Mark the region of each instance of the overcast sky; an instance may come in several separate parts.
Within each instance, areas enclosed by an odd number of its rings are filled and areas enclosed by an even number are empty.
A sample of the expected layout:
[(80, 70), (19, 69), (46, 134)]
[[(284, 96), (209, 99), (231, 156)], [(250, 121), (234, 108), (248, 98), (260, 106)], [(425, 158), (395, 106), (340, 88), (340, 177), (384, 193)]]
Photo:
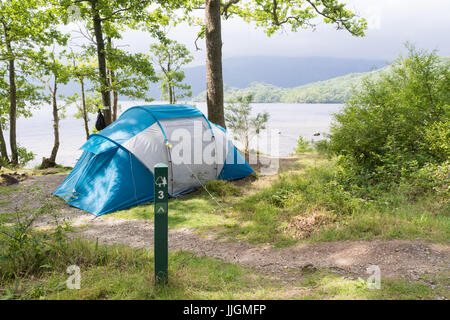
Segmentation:
[[(440, 55), (450, 56), (450, 0), (348, 0), (350, 7), (361, 16), (365, 17), (369, 23), (369, 29), (364, 38), (354, 38), (344, 31), (336, 31), (332, 25), (320, 25), (315, 32), (307, 30), (301, 30), (295, 33), (288, 31), (273, 36), (269, 38), (260, 30), (255, 29), (253, 25), (248, 24), (237, 19), (222, 22), (223, 52), (224, 57), (265, 55), (274, 56), (315, 56), (348, 57), (393, 60), (403, 49), (403, 43), (409, 41), (421, 48), (430, 49), (438, 49)], [(195, 51), (194, 42), (198, 28), (181, 25), (170, 30), (170, 37), (185, 44), (192, 52), (195, 57), (192, 65), (204, 64), (205, 54), (204, 40), (198, 41), (202, 51)], [(129, 45), (131, 51), (148, 52), (148, 46), (152, 41), (150, 37), (144, 33), (133, 31), (125, 33), (123, 42)]]

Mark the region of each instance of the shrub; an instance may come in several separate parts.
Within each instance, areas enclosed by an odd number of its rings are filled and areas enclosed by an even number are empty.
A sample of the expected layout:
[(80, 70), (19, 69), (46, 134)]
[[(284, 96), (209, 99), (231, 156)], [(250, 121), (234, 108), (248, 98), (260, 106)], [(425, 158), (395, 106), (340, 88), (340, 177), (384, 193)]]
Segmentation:
[(402, 177), (407, 177), (429, 163), (436, 164), (448, 158), (449, 138), (449, 122), (448, 118), (450, 102), (450, 62), (441, 60), (434, 52), (430, 53), (417, 50), (409, 45), (409, 56), (397, 60), (392, 66), (390, 72), (383, 75), (376, 81), (365, 80), (360, 91), (355, 91), (341, 112), (335, 114), (330, 133), (330, 148), (333, 153), (339, 155), (339, 163), (342, 169), (351, 173), (347, 177), (353, 176), (355, 180), (371, 184), (383, 182), (388, 183), (399, 182)]
[[(0, 282), (30, 276), (38, 276), (44, 272), (55, 269), (55, 265), (59, 265), (61, 253), (66, 251), (67, 243), (65, 233), (71, 230), (71, 226), (60, 218), (60, 214), (57, 209), (59, 202), (35, 186), (29, 190), (27, 200), (31, 203), (41, 203), (40, 207), (36, 209), (29, 209), (27, 205), (15, 208), (15, 213), (5, 214), (0, 221)], [(48, 232), (40, 232), (33, 228), (36, 220), (41, 218), (44, 220), (54, 221), (54, 227)]]
[[(33, 152), (29, 151), (24, 147), (23, 147), (19, 145), (17, 146), (18, 162), (17, 167), (23, 167), (28, 163), (33, 160), (34, 160), (35, 156)], [(3, 166), (9, 166), (11, 165), (4, 160), (0, 159), (0, 168), (3, 164)]]
[[(444, 122), (440, 121), (434, 123), (426, 128), (425, 133), (424, 139), (430, 153), (433, 158), (440, 162), (447, 160), (450, 156), (450, 143), (449, 145), (450, 137), (450, 122), (448, 121)], [(450, 106), (446, 106), (447, 111)]]
[(230, 101), (229, 104), (225, 109), (225, 118), (228, 128), (233, 134), (233, 138), (243, 143), (244, 151), (247, 160), (250, 149), (250, 143), (253, 138), (258, 136), (261, 132), (266, 129), (266, 126), (269, 119), (269, 113), (265, 112), (259, 113), (255, 116), (251, 118), (252, 108), (250, 104), (253, 99), (253, 95), (238, 96), (236, 101)]
[(228, 181), (222, 180), (210, 180), (205, 185), (207, 190), (213, 195), (221, 197), (230, 196), (236, 196), (240, 195), (240, 191), (239, 188), (232, 183)]
[(269, 203), (279, 208), (283, 208), (289, 205), (289, 200), (293, 198), (294, 194), (290, 189), (291, 188), (276, 188), (278, 189), (274, 189), (270, 196), (268, 198)]
[(316, 151), (320, 154), (325, 155), (329, 155), (330, 153), (330, 144), (329, 140), (326, 139), (315, 141), (313, 146)]
[[(0, 280), (14, 279), (34, 275), (38, 275), (47, 269), (52, 267), (60, 251), (64, 249), (66, 243), (65, 232), (71, 229), (69, 224), (60, 224), (57, 216), (54, 212), (54, 203), (47, 201), (40, 208), (33, 213), (20, 214), (16, 212), (14, 221), (6, 226), (0, 224), (0, 231), (3, 238), (0, 238)], [(33, 230), (32, 226), (37, 217), (43, 215), (53, 215), (54, 220), (57, 222), (56, 226), (50, 233), (41, 233)]]
[(295, 149), (295, 153), (297, 154), (301, 154), (303, 153), (312, 151), (312, 144), (311, 142), (306, 140), (304, 137), (300, 136), (299, 137), (297, 140), (297, 145)]
[(428, 164), (423, 167), (412, 174), (410, 178), (406, 182), (405, 180), (404, 186), (409, 189), (409, 193), (413, 196), (418, 196), (418, 195), (432, 192), (438, 195), (447, 202), (449, 201), (450, 189), (449, 190), (450, 182), (450, 162), (447, 161), (441, 164)]

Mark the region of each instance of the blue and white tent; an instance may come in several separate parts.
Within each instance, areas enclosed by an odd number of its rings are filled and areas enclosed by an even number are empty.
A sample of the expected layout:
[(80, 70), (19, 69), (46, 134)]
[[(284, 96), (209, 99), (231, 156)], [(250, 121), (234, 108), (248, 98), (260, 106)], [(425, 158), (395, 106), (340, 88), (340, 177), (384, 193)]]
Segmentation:
[(197, 108), (187, 105), (148, 105), (129, 108), (113, 123), (99, 133), (91, 135), (88, 140), (81, 148), (84, 152), (69, 175), (53, 193), (62, 198), (69, 204), (98, 216), (147, 202), (152, 201), (154, 197), (153, 182), (153, 167), (159, 163), (166, 163), (169, 168), (169, 195), (174, 197), (192, 190), (209, 180), (215, 179), (232, 180), (243, 178), (254, 172), (234, 146), (223, 128), (209, 122)]

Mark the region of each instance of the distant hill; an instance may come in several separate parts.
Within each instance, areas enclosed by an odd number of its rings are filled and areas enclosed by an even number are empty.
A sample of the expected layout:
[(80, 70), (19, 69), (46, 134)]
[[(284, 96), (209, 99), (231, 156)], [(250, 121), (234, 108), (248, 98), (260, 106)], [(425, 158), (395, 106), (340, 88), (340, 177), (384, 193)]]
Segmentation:
[[(291, 88), (286, 88), (262, 82), (252, 82), (247, 88), (241, 88), (230, 86), (225, 86), (224, 95), (225, 93), (225, 100), (230, 100), (238, 96), (252, 94), (254, 98), (254, 102), (265, 103), (273, 103), (277, 102), (286, 103), (343, 103), (350, 97), (352, 88), (358, 88), (361, 84), (363, 79), (367, 78), (371, 80), (375, 80), (383, 73), (389, 72), (391, 66), (387, 66), (374, 71), (359, 73), (352, 73), (327, 80), (315, 82)], [(193, 99), (195, 101), (206, 101), (206, 92), (204, 91)], [(440, 57), (442, 63), (450, 63), (450, 57)]]
[[(295, 57), (257, 56), (255, 57), (236, 57), (223, 60), (223, 72), (224, 82), (229, 86), (239, 88), (245, 88), (254, 82), (262, 82), (285, 88), (291, 88), (314, 82), (326, 80), (352, 73), (357, 73), (366, 72), (379, 69), (387, 65), (387, 62), (383, 60), (371, 60), (348, 58), (318, 57)], [(186, 78), (185, 82), (191, 85), (194, 97), (206, 89), (206, 70), (205, 66), (199, 66), (185, 69)]]
[[(231, 87), (240, 88), (245, 88), (254, 82), (270, 83), (275, 86), (286, 88), (291, 88), (314, 82), (327, 80), (352, 73), (357, 73), (366, 72), (379, 69), (387, 65), (385, 60), (372, 60), (348, 58), (318, 57), (288, 57), (266, 56), (255, 56), (253, 57), (234, 57), (223, 60), (223, 69), (224, 83)], [(206, 68), (204, 65), (185, 69), (186, 78), (184, 82), (191, 85), (193, 97), (197, 96), (206, 89)], [(60, 87), (60, 93), (66, 95), (70, 95), (80, 90), (78, 84), (71, 82), (69, 84)], [(153, 98), (160, 99), (160, 93), (159, 84), (154, 84), (149, 93)], [(126, 97), (121, 97), (120, 100), (126, 100)]]
[[(284, 57), (238, 57), (223, 60), (224, 70), (225, 98), (230, 99), (237, 95), (253, 93), (255, 102), (312, 103), (341, 103), (348, 99), (352, 87), (359, 85), (364, 77), (372, 78), (387, 70), (386, 63), (382, 60), (347, 59), (339, 58), (305, 57), (288, 58)], [(193, 93), (194, 101), (206, 101), (206, 95), (204, 91), (206, 87), (205, 72), (205, 66), (200, 66), (185, 69), (186, 77), (185, 82), (191, 84)], [(68, 84), (60, 87), (59, 94), (70, 95), (80, 90), (79, 85), (73, 81)], [(160, 92), (158, 88), (158, 84), (154, 84), (149, 94), (156, 99), (160, 99)], [(450, 57), (441, 57), (443, 62), (450, 63)], [(127, 100), (127, 97), (120, 97), (121, 100)]]
[[(277, 102), (286, 103), (340, 103), (344, 102), (349, 98), (352, 88), (359, 86), (364, 78), (374, 79), (382, 73), (387, 71), (389, 67), (386, 67), (379, 70), (365, 73), (353, 73), (328, 80), (316, 82), (293, 88), (283, 88), (270, 84), (258, 82), (251, 83), (249, 87), (243, 89), (227, 86), (225, 88), (225, 100), (232, 100), (238, 96), (252, 94), (254, 98), (254, 102), (265, 103), (273, 103)], [(206, 91), (194, 98), (194, 101), (206, 101)]]

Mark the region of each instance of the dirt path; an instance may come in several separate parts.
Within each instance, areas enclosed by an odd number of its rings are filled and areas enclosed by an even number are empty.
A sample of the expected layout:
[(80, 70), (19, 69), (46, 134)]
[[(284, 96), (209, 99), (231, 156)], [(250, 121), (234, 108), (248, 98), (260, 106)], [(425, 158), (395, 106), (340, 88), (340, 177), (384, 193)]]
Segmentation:
[[(378, 265), (384, 277), (405, 277), (415, 279), (422, 274), (448, 270), (450, 252), (448, 246), (437, 245), (405, 240), (389, 241), (355, 241), (303, 244), (288, 248), (276, 249), (270, 246), (256, 246), (243, 242), (225, 242), (210, 238), (201, 237), (186, 229), (169, 231), (169, 248), (174, 249), (189, 251), (201, 256), (212, 257), (250, 267), (255, 267), (264, 271), (288, 274), (289, 269), (300, 269), (309, 266), (329, 268), (339, 273), (360, 276), (366, 275), (366, 268), (370, 265)], [(81, 236), (94, 240), (98, 238), (100, 243), (111, 244), (121, 243), (134, 247), (142, 247), (153, 248), (153, 224), (146, 221), (98, 218), (80, 232)]]
[[(359, 276), (367, 278), (366, 268), (371, 265), (376, 265), (380, 268), (382, 277), (404, 277), (415, 280), (424, 274), (433, 274), (443, 271), (449, 272), (450, 254), (450, 246), (406, 240), (382, 241), (350, 241), (302, 244), (287, 248), (277, 249), (270, 246), (257, 246), (244, 242), (226, 242), (212, 237), (201, 237), (188, 229), (169, 230), (169, 246), (171, 250), (183, 250), (192, 252), (200, 256), (206, 256), (220, 259), (249, 267), (253, 267), (265, 272), (275, 273), (287, 279), (291, 276), (290, 269), (300, 269), (311, 266), (328, 268), (338, 273), (349, 276)], [(74, 235), (93, 240), (98, 239), (99, 243), (108, 244), (124, 244), (128, 246), (153, 248), (153, 226), (152, 222), (140, 220), (131, 220), (103, 217), (97, 218), (78, 209), (66, 205), (61, 208), (62, 216), (71, 221), (72, 225), (78, 228)], [(52, 191), (64, 178), (64, 174), (32, 177), (19, 184), (24, 188), (0, 196), (0, 200), (10, 200), (5, 204), (0, 204), (0, 212), (7, 212), (16, 206), (22, 206), (25, 200), (30, 208), (39, 206), (38, 200), (32, 201), (26, 200), (29, 188), (39, 186), (44, 193)], [(49, 220), (41, 219), (35, 226), (42, 227), (48, 224)]]

